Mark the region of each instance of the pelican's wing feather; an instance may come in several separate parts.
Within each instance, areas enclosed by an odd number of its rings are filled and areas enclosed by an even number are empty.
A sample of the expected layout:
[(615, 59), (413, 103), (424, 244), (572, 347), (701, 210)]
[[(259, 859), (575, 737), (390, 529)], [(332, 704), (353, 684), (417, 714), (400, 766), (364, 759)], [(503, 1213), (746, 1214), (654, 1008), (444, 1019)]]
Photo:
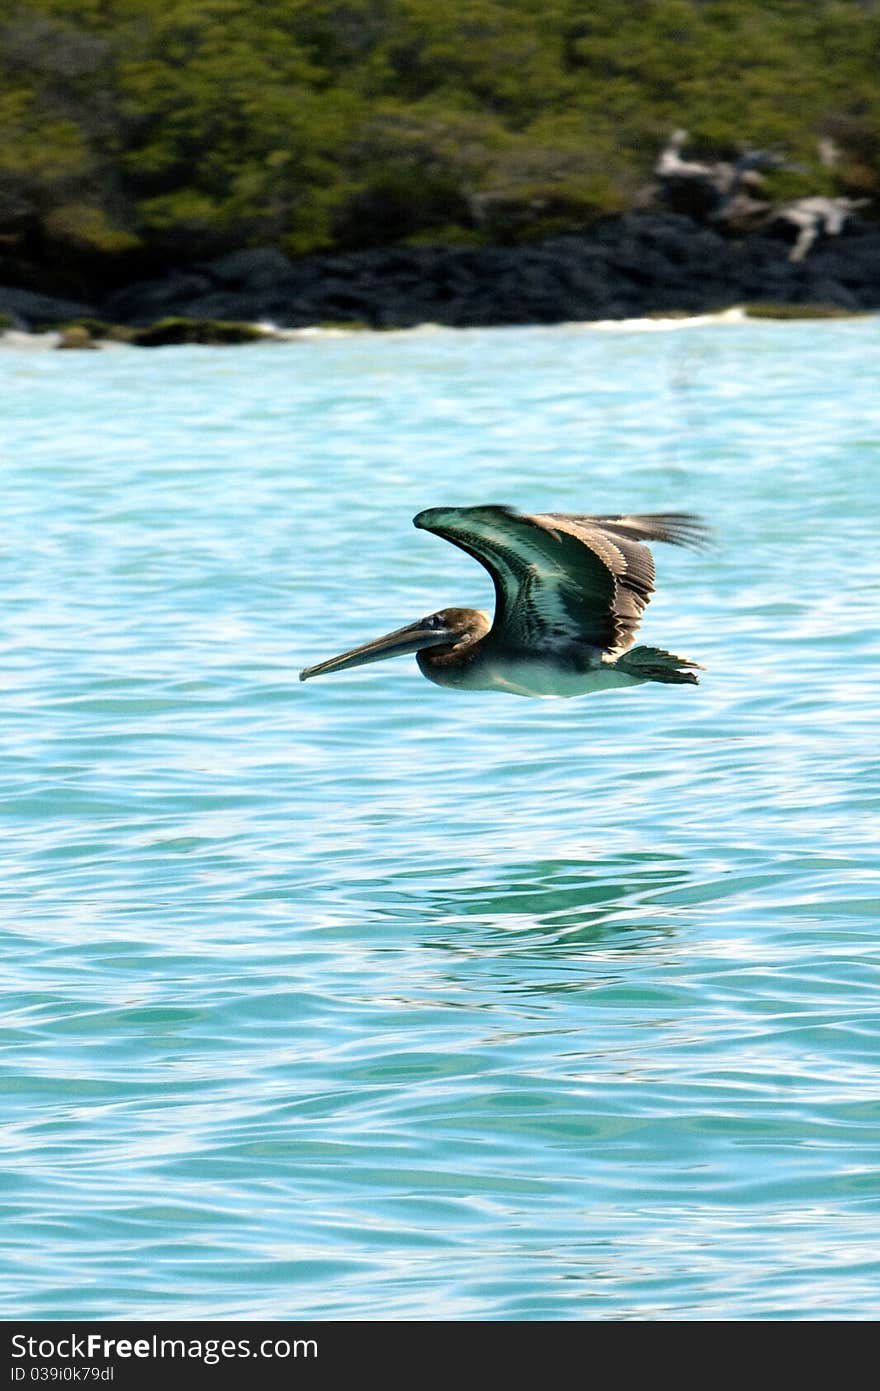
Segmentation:
[(598, 536), (598, 547), (587, 544), (578, 530), (555, 519), (520, 514), (502, 505), (461, 508), (433, 508), (416, 516), (414, 524), (442, 536), (477, 559), (491, 574), (496, 592), (495, 631), (503, 631), (508, 642), (524, 649), (537, 649), (546, 641), (573, 640), (604, 648), (614, 640), (615, 627), (612, 609), (616, 584), (609, 563), (613, 549)]
[(657, 513), (651, 514), (611, 515), (571, 514), (544, 514), (549, 519), (600, 528), (616, 539), (643, 542), (657, 541), (684, 546), (698, 551), (708, 546), (713, 535), (712, 531), (700, 517), (687, 513)]
[(417, 515), (414, 525), (438, 534), (476, 558), (491, 573), (496, 593), (495, 631), (503, 630), (508, 641), (532, 651), (547, 642), (569, 641), (589, 644), (616, 656), (632, 645), (636, 629), (654, 588), (654, 561), (644, 541), (661, 540), (698, 546), (706, 533), (699, 520), (686, 514), (601, 517), (583, 514), (520, 514), (507, 506), (492, 506), (429, 509)]

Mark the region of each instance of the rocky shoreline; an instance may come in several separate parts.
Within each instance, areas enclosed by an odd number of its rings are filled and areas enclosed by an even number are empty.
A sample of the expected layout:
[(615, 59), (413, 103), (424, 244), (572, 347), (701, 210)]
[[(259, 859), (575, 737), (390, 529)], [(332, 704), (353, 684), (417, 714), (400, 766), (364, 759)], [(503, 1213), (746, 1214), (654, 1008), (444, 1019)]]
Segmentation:
[[(347, 254), (314, 255), (292, 260), (273, 248), (248, 249), (76, 301), (15, 286), (0, 286), (0, 326), (32, 332), (72, 325), (81, 327), (86, 338), (66, 346), (85, 346), (114, 325), (122, 338), (145, 345), (188, 340), (180, 321), (203, 325), (201, 341), (245, 341), (234, 326), (268, 324), (287, 329), (332, 325), (394, 330), (429, 323), (459, 327), (537, 324), (714, 312), (738, 304), (824, 307), (846, 313), (880, 311), (880, 226), (855, 217), (838, 237), (822, 239), (802, 262), (789, 261), (790, 239), (765, 232), (736, 239), (675, 213), (635, 213), (608, 219), (586, 232), (515, 246), (396, 246)], [(168, 338), (157, 327), (169, 320), (179, 325)], [(210, 336), (204, 328), (209, 322), (229, 330)]]

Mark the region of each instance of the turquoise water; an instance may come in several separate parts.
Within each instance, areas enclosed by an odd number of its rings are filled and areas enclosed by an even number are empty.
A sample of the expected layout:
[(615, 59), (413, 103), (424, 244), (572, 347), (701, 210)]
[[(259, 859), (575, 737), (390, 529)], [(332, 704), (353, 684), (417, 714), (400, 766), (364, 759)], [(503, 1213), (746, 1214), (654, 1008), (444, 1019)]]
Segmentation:
[[(3, 1000), (0, 1314), (52, 1318), (867, 1318), (880, 1313), (880, 926), (877, 607), (880, 596), (880, 319), (824, 324), (712, 324), (667, 330), (566, 328), (337, 336), (247, 348), (0, 353), (3, 500), (2, 591)], [(659, 585), (641, 636), (707, 665), (700, 687), (648, 686), (566, 702), (446, 692), (422, 680), (412, 658), (299, 685), (298, 668), (447, 604), (489, 604), (490, 580), (469, 558), (409, 523), (421, 507), (489, 501), (535, 510), (697, 510), (717, 528), (717, 548), (703, 556), (657, 547)]]

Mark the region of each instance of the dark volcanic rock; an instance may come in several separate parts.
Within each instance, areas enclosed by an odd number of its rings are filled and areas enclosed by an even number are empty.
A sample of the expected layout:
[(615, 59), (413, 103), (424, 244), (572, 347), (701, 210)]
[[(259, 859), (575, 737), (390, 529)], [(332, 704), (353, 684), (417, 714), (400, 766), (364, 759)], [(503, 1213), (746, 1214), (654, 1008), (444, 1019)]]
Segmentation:
[(143, 328), (167, 318), (269, 323), (285, 328), (351, 322), (392, 329), (431, 321), (455, 326), (541, 323), (626, 317), (668, 311), (703, 312), (747, 302), (790, 304), (822, 303), (852, 309), (880, 309), (880, 227), (853, 219), (838, 238), (820, 238), (801, 263), (788, 261), (792, 240), (781, 226), (737, 240), (674, 212), (656, 212), (611, 217), (584, 233), (558, 236), (541, 243), (506, 246), (395, 246), (345, 254), (322, 254), (291, 260), (273, 248), (246, 249), (113, 292), (97, 309), (19, 290), (0, 291), (0, 306), (25, 326), (38, 327), (97, 314), (107, 322)]
[(69, 321), (95, 315), (94, 307), (79, 302), (16, 288), (0, 287), (0, 315), (8, 315), (16, 327), (28, 330), (40, 330), (53, 327)]
[(163, 318), (184, 316), (186, 312), (184, 306), (212, 289), (212, 283), (206, 276), (193, 272), (174, 271), (161, 278), (137, 283), (114, 292), (101, 304), (101, 316), (109, 322), (125, 323), (135, 326), (144, 326)]
[(279, 251), (273, 248), (256, 248), (240, 250), (202, 264), (199, 269), (215, 284), (234, 290), (244, 288), (251, 292), (263, 289), (270, 289), (286, 280), (297, 278), (293, 263)]

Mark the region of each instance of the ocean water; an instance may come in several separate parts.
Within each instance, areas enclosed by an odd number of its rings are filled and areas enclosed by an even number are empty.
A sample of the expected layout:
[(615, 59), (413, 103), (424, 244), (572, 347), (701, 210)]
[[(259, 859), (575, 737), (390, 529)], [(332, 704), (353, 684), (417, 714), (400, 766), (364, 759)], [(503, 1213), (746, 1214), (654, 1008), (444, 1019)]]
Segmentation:
[[(880, 1313), (880, 946), (878, 661), (880, 657), (880, 318), (830, 323), (722, 323), (333, 335), (247, 348), (70, 353), (0, 350), (2, 793), (2, 1113), (0, 1312), (5, 1318), (864, 1319)], [(656, 546), (658, 587), (640, 636), (705, 664), (699, 687), (646, 686), (563, 702), (447, 692), (426, 683), (410, 658), (300, 685), (297, 669), (447, 604), (490, 605), (491, 581), (467, 556), (409, 523), (423, 506), (485, 502), (556, 511), (697, 510), (716, 528), (707, 554)]]

